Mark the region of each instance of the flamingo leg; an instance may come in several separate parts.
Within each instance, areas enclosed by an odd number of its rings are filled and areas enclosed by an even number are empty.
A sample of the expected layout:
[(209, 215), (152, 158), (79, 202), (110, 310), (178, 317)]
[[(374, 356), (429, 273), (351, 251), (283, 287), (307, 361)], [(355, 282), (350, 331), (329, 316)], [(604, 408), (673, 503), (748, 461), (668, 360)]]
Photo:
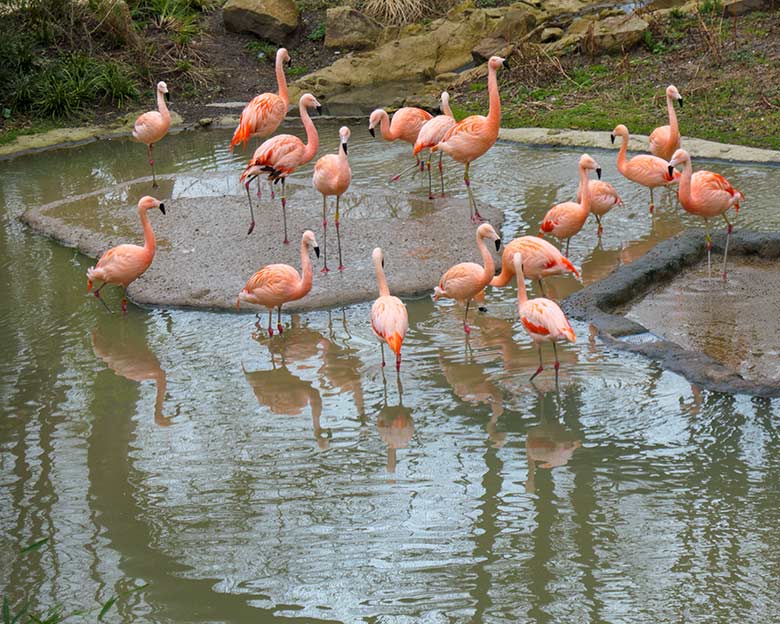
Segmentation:
[(325, 273), (329, 272), (327, 265), (327, 240), (326, 231), (327, 227), (326, 208), (326, 197), (323, 193), (322, 226), (323, 224), (323, 259), (324, 265), (320, 272)]
[(541, 350), (541, 343), (537, 344), (539, 359), (539, 366), (536, 371), (529, 379), (529, 381), (533, 381), (534, 378), (543, 371), (542, 355)]
[(108, 312), (113, 314), (112, 310), (109, 308), (105, 301), (101, 298), (100, 294), (100, 290), (108, 283), (106, 282), (102, 282), (104, 283), (93, 292), (94, 296), (101, 302)]
[(601, 223), (601, 219), (599, 215), (594, 215), (597, 221), (598, 226), (597, 231), (597, 236), (600, 238), (603, 232), (603, 228)]
[(708, 278), (711, 278), (711, 249), (712, 245), (711, 238), (709, 230), (709, 220), (705, 218), (705, 229), (706, 233), (705, 238), (705, 243), (707, 252), (708, 264)]
[(281, 202), (283, 214), (284, 234), (284, 244), (289, 244), (288, 236), (287, 231), (286, 206), (286, 194), (285, 179), (283, 176), (281, 179), (282, 190), (281, 195)]
[(653, 188), (650, 188), (650, 202), (649, 211), (651, 215), (652, 213), (653, 215), (655, 206), (654, 205), (654, 201)]
[(568, 238), (566, 242), (566, 247), (564, 255), (568, 258), (569, 254), (569, 250), (570, 238)]
[(390, 182), (394, 182), (398, 180), (407, 173), (412, 171), (416, 172), (419, 164), (419, 160), (416, 160), (414, 165), (402, 170), (401, 172), (390, 178)]
[(471, 187), (471, 182), (469, 174), (470, 163), (466, 163), (464, 175), (464, 181), (467, 187), (470, 210), (471, 220), (476, 223), (484, 221), (478, 211)]
[(429, 184), (429, 197), (428, 195), (429, 200), (433, 200), (434, 196), (432, 190), (431, 162), (432, 154), (429, 154), (427, 161), (428, 182)]
[(120, 287), (122, 291), (121, 308), (122, 308), (123, 315), (127, 315), (127, 307), (126, 290), (124, 286), (120, 286)]
[(153, 177), (153, 188), (158, 188), (158, 183), (157, 185), (154, 166), (153, 149), (153, 144), (150, 144), (148, 147), (149, 163), (152, 171)]
[(268, 329), (269, 336), (273, 336), (272, 319), (273, 308), (269, 308), (268, 310), (269, 318), (267, 331)]
[(445, 197), (444, 184), (443, 170), (443, 166), (442, 161), (443, 155), (440, 151), (438, 167), (440, 176), (441, 198)]
[(336, 195), (336, 200), (335, 225), (336, 226), (337, 240), (339, 259), (339, 263), (338, 270), (342, 272), (345, 268), (342, 261), (342, 255), (340, 237), (340, 217), (339, 212), (340, 196)]
[(468, 299), (466, 303), (466, 307), (464, 317), (464, 322), (463, 324), (464, 330), (467, 335), (470, 334), (471, 330), (468, 324), (467, 318), (471, 299)]
[(552, 341), (552, 343), (554, 354), (555, 362), (554, 360), (554, 365), (556, 380), (556, 387), (558, 382), (560, 363), (558, 359), (557, 353), (557, 349), (555, 341)]
[[(259, 177), (256, 177), (257, 181), (257, 189), (256, 193), (258, 200), (258, 202), (260, 202), (262, 198), (261, 187), (261, 181)], [(269, 181), (269, 185), (270, 187), (270, 183)]]
[(282, 305), (278, 306), (277, 323), (277, 328), (279, 333), (282, 334), (284, 330), (283, 326), (281, 322), (281, 319)]
[(400, 373), (401, 360), (401, 356), (400, 351), (396, 356), (396, 369), (397, 373)]
[(726, 265), (728, 250), (729, 246), (730, 236), (733, 230), (733, 226), (724, 213), (723, 215), (722, 215), (727, 224), (727, 234), (725, 246), (724, 250), (724, 254), (722, 272), (722, 278), (725, 283), (727, 280), (727, 276)]
[(543, 297), (546, 297), (546, 295), (543, 283), (541, 278), (539, 278), (538, 281), (539, 286)]
[(381, 365), (382, 369), (384, 368), (386, 364), (385, 359), (384, 346), (384, 342), (380, 342), (381, 353), (382, 357)]
[[(249, 187), (251, 180), (246, 180), (245, 187), (249, 203), (251, 221), (249, 229), (247, 235), (251, 234), (255, 226), (255, 221), (253, 211), (253, 207)], [(259, 181), (258, 184), (258, 199), (260, 194), (259, 191)]]
[(268, 183), (269, 183), (270, 194), (272, 202), (275, 198), (275, 192), (273, 184), (271, 180), (269, 179)]

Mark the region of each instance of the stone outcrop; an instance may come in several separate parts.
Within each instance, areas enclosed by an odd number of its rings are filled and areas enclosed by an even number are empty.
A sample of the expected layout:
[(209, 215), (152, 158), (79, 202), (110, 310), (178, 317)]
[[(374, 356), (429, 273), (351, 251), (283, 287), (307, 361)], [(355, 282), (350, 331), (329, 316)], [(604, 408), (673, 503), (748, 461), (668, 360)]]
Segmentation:
[(298, 9), (292, 0), (228, 0), (223, 9), (223, 19), (226, 29), (236, 32), (245, 32), (255, 34), (262, 38), (280, 45), (284, 43), (288, 36), (295, 31), (298, 25), (299, 17)]
[(349, 6), (341, 6), (327, 9), (326, 18), (326, 25), (324, 46), (344, 50), (358, 50), (372, 48), (376, 46), (382, 34), (382, 27), (378, 22)]
[(593, 55), (605, 53), (618, 52), (629, 50), (642, 40), (649, 27), (648, 23), (643, 19), (635, 14), (623, 16), (613, 16), (593, 23), (586, 33), (583, 42), (584, 51)]

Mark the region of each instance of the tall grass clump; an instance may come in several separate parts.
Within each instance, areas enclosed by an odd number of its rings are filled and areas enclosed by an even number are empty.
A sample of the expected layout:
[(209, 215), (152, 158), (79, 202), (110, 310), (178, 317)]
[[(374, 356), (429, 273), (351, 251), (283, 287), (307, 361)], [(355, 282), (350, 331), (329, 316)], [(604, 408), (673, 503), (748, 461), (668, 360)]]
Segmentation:
[(403, 25), (415, 22), (422, 18), (438, 15), (445, 12), (455, 4), (455, 0), (366, 0), (360, 4), (362, 11), (384, 25)]

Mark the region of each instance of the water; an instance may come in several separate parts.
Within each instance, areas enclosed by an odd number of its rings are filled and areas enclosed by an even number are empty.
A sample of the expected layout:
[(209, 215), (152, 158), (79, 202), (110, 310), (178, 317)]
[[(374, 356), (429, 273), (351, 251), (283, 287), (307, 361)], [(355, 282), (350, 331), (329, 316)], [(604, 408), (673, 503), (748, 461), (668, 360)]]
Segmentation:
[[(15, 218), (26, 207), (146, 175), (143, 147), (122, 140), (1, 162), (0, 317), (2, 417), (0, 424), (0, 525), (3, 529), (0, 581), (14, 606), (28, 595), (40, 611), (61, 602), (68, 609), (96, 608), (113, 594), (147, 582), (149, 586), (117, 601), (106, 620), (120, 622), (374, 621), (575, 622), (770, 622), (778, 619), (780, 437), (777, 424), (780, 402), (705, 392), (641, 357), (607, 349), (582, 322), (573, 324), (579, 341), (562, 349), (560, 393), (548, 369), (530, 386), (537, 355), (514, 319), (514, 290), (493, 291), (468, 343), (463, 338), (460, 309), (425, 299), (408, 302), (411, 322), (399, 388), (391, 370), (383, 380), (366, 304), (294, 317), (294, 327), (272, 341), (252, 328), (251, 317), (200, 311), (130, 309), (126, 319), (112, 317), (84, 292), (84, 272), (92, 261), (29, 232)], [(536, 227), (549, 205), (574, 193), (577, 152), (498, 145), (473, 168), (477, 195), (506, 209), (505, 240)], [(603, 243), (597, 247), (594, 223), (572, 241), (572, 256), (590, 282), (694, 221), (665, 205), (651, 222), (645, 194), (615, 174), (613, 153), (590, 151), (626, 200), (627, 208), (606, 216)], [(160, 173), (237, 171), (246, 156), (227, 153), (227, 131), (170, 136), (159, 147)], [(780, 216), (773, 208), (780, 169), (712, 164), (749, 196), (736, 227), (778, 228)], [(356, 187), (375, 188), (403, 164), (408, 147), (374, 141), (355, 124), (350, 150)], [(37, 552), (17, 557), (17, 548), (46, 536), (51, 540)], [(557, 297), (579, 287), (570, 278), (549, 283)], [(325, 124), (323, 151), (335, 149), (336, 125)], [(458, 170), (449, 169), (447, 183), (460, 192)]]

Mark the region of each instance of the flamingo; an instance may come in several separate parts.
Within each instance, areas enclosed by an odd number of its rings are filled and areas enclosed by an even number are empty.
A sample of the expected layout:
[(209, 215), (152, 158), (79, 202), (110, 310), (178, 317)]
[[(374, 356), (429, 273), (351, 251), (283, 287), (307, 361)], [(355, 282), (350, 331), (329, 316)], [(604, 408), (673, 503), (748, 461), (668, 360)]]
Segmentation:
[(135, 121), (132, 135), (134, 139), (147, 145), (149, 161), (153, 176), (153, 189), (158, 187), (155, 175), (153, 153), (153, 144), (159, 141), (167, 134), (170, 127), (171, 119), (166, 103), (170, 98), (166, 82), (159, 81), (156, 88), (158, 111), (149, 111), (139, 116)]
[(459, 263), (446, 271), (434, 291), (434, 302), (440, 298), (450, 298), (466, 304), (463, 327), (467, 335), (471, 331), (467, 321), (469, 306), (472, 299), (478, 299), (484, 296), (483, 291), (484, 287), (488, 285), (494, 275), (495, 267), (494, 261), (483, 240), (487, 237), (495, 242), (496, 252), (500, 249), (501, 240), (491, 224), (483, 223), (476, 229), (476, 242), (483, 259), (484, 266), (471, 262)]
[(538, 281), (543, 296), (544, 290), (542, 279), (550, 276), (563, 274), (570, 271), (578, 280), (580, 276), (574, 265), (555, 247), (545, 240), (537, 236), (522, 236), (505, 245), (502, 255), (501, 273), (491, 280), (490, 285), (494, 287), (503, 287), (507, 285), (515, 274), (512, 259), (515, 253), (522, 252), (524, 273), (527, 278)]
[(669, 121), (669, 125), (662, 126), (655, 128), (649, 137), (650, 150), (653, 155), (668, 161), (671, 159), (675, 151), (680, 148), (681, 140), (676, 114), (673, 103), (675, 99), (682, 109), (683, 99), (676, 87), (673, 85), (669, 85), (666, 90), (666, 98)]
[(93, 282), (100, 279), (103, 283), (92, 293), (109, 309), (100, 297), (100, 292), (106, 284), (113, 284), (119, 286), (122, 290), (122, 299), (121, 303), (123, 313), (127, 313), (127, 302), (125, 292), (129, 284), (142, 275), (151, 265), (156, 249), (156, 240), (146, 211), (156, 207), (165, 215), (165, 205), (159, 200), (150, 196), (144, 196), (138, 203), (138, 211), (144, 233), (144, 246), (124, 244), (109, 249), (101, 256), (96, 265), (87, 270), (87, 292), (92, 292)]
[(595, 170), (599, 179), (601, 175), (601, 169), (596, 161), (587, 154), (583, 154), (579, 161), (579, 169), (580, 187), (583, 191), (581, 203), (573, 202), (563, 202), (552, 207), (545, 216), (540, 227), (539, 237), (548, 232), (561, 240), (566, 239), (566, 248), (565, 255), (568, 257), (570, 238), (581, 230), (590, 212), (591, 198), (591, 191), (589, 183), (588, 171)]
[[(456, 122), (449, 104), (450, 95), (445, 90), (441, 95), (441, 109), (443, 114), (434, 117), (425, 122), (421, 128), (414, 144), (413, 152), (415, 156), (424, 149), (429, 149), (438, 144), (447, 132)], [(427, 166), (429, 183), (429, 199), (435, 199), (432, 191), (431, 168), (432, 151), (429, 155), (427, 162)], [(440, 152), (438, 165), (440, 178), (441, 190), (441, 197), (444, 197), (444, 184), (442, 160), (442, 152)]]
[(275, 69), (278, 88), (278, 94), (267, 92), (256, 96), (246, 105), (241, 114), (238, 125), (231, 140), (230, 147), (231, 152), (237, 144), (246, 145), (251, 137), (257, 137), (264, 138), (270, 136), (277, 128), (286, 115), (289, 107), (288, 91), (283, 66), (286, 61), (289, 65), (292, 61), (286, 48), (279, 48), (276, 54)]
[(313, 248), (317, 259), (320, 254), (313, 231), (307, 230), (303, 234), (301, 242), (301, 275), (291, 266), (284, 264), (273, 264), (265, 266), (251, 276), (237, 298), (236, 309), (239, 310), (241, 301), (264, 306), (269, 309), (268, 329), (269, 336), (273, 336), (272, 321), (272, 313), (274, 308), (278, 308), (277, 327), (280, 334), (284, 331), (281, 322), (281, 310), (283, 304), (300, 299), (310, 292), (312, 285), (312, 267), (308, 249)]
[(313, 178), (313, 186), (323, 195), (323, 251), (324, 265), (321, 272), (328, 273), (327, 260), (327, 243), (326, 230), (327, 226), (326, 209), (327, 196), (336, 195), (336, 205), (335, 222), (338, 242), (339, 264), (339, 271), (344, 269), (341, 249), (339, 225), (339, 204), (340, 196), (349, 188), (352, 173), (347, 156), (347, 148), (350, 132), (348, 127), (344, 126), (339, 129), (340, 146), (337, 154), (329, 154), (322, 157), (315, 163)]
[[(597, 232), (597, 236), (601, 236), (603, 232), (601, 218), (615, 206), (623, 206), (623, 202), (616, 189), (609, 183), (599, 180), (588, 180), (588, 185), (590, 193), (590, 211), (595, 217), (598, 225)], [(580, 182), (578, 189), (577, 199), (578, 203), (582, 201), (582, 182)]]
[[(423, 125), (432, 118), (431, 114), (424, 110), (416, 107), (402, 107), (393, 114), (391, 122), (387, 112), (382, 109), (377, 109), (372, 112), (369, 119), (369, 133), (375, 138), (375, 128), (379, 125), (382, 138), (387, 141), (401, 140), (414, 145)], [(396, 181), (405, 173), (410, 170), (415, 169), (420, 165), (420, 160), (416, 157), (415, 165), (392, 177), (390, 181)]]
[(622, 141), (617, 159), (617, 168), (623, 176), (630, 180), (648, 188), (650, 192), (650, 213), (654, 213), (654, 206), (653, 189), (662, 186), (666, 186), (679, 180), (679, 172), (668, 173), (668, 162), (656, 156), (641, 154), (626, 161), (626, 153), (629, 140), (629, 133), (626, 125), (620, 124), (613, 131), (610, 138), (614, 145), (616, 135), (621, 137)]
[(321, 105), (311, 93), (304, 93), (299, 100), (299, 107), (301, 119), (306, 132), (307, 140), (306, 144), (299, 138), (293, 135), (283, 134), (272, 137), (261, 144), (254, 153), (252, 158), (240, 177), (241, 182), (248, 181), (245, 185), (250, 206), (251, 223), (248, 234), (253, 231), (255, 224), (251, 200), (248, 189), (249, 182), (263, 173), (268, 173), (269, 180), (273, 182), (280, 180), (282, 185), (281, 202), (283, 214), (284, 230), (284, 244), (288, 244), (286, 210), (285, 178), (299, 167), (309, 162), (316, 154), (319, 144), (319, 139), (317, 131), (308, 113), (308, 108), (314, 108), (321, 113)]
[(497, 141), (501, 117), (501, 107), (496, 74), (499, 67), (508, 67), (506, 60), (497, 56), (492, 56), (488, 62), (488, 76), (489, 110), (487, 117), (479, 115), (469, 116), (452, 126), (439, 144), (431, 148), (431, 152), (442, 150), (447, 153), (455, 160), (465, 164), (464, 181), (467, 188), (471, 218), (475, 222), (483, 220), (477, 209), (473, 195), (469, 175), (470, 164), (485, 153)]
[(383, 251), (377, 247), (372, 251), (372, 258), (377, 277), (379, 296), (375, 301), (370, 312), (371, 327), (373, 332), (380, 342), (382, 357), (382, 367), (385, 367), (384, 344), (386, 341), (396, 356), (396, 370), (400, 373), (401, 357), (401, 347), (408, 328), (408, 316), (405, 304), (398, 298), (390, 294), (384, 271), (384, 258)]
[(514, 253), (513, 260), (518, 286), (518, 313), (523, 326), (537, 347), (539, 355), (539, 367), (528, 381), (532, 381), (543, 369), (541, 346), (542, 342), (552, 342), (555, 359), (554, 366), (557, 384), (560, 365), (558, 360), (556, 342), (566, 340), (572, 343), (576, 341), (576, 336), (565, 315), (556, 302), (546, 298), (540, 298), (528, 299), (523, 274), (523, 260), (522, 253)]
[(683, 149), (678, 149), (674, 154), (668, 166), (670, 174), (675, 166), (682, 165), (683, 171), (679, 183), (678, 195), (681, 205), (687, 212), (704, 218), (706, 231), (706, 246), (708, 258), (708, 272), (711, 278), (711, 239), (709, 231), (709, 219), (713, 217), (722, 216), (727, 225), (727, 235), (724, 253), (722, 273), (723, 281), (727, 280), (726, 263), (730, 236), (734, 227), (726, 215), (726, 211), (733, 206), (738, 213), (740, 206), (739, 202), (745, 199), (745, 195), (740, 191), (734, 188), (724, 177), (716, 173), (704, 170), (693, 173), (691, 160), (689, 154)]

